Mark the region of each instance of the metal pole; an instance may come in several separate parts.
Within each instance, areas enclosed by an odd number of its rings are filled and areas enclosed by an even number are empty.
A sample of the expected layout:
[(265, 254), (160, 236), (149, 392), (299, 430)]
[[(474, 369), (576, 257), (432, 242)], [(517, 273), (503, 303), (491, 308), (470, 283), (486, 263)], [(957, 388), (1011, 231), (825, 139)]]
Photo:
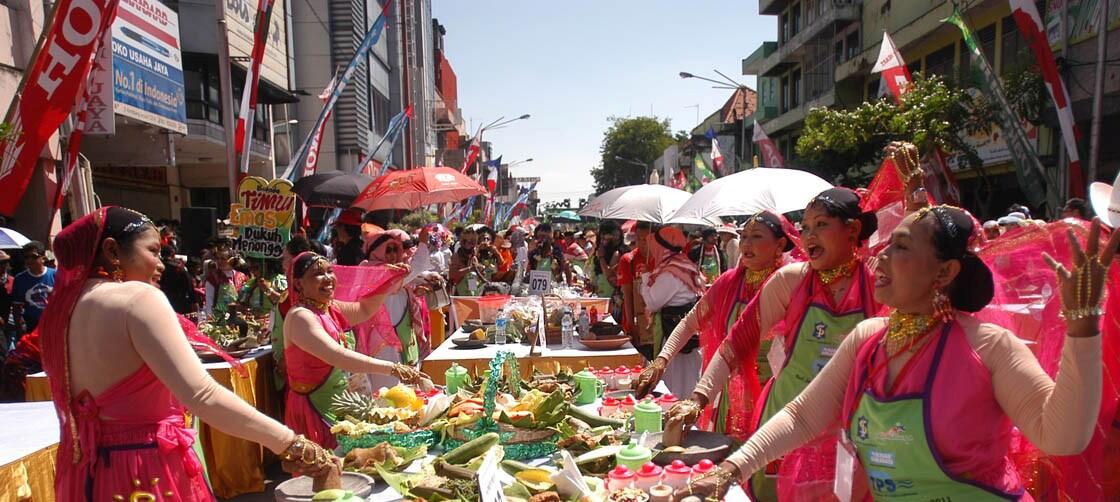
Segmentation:
[(1086, 183), (1091, 183), (1096, 181), (1100, 158), (1100, 133), (1103, 102), (1104, 68), (1107, 49), (1108, 1), (1101, 1), (1100, 6), (1100, 15), (1097, 33), (1097, 51), (1096, 72), (1094, 86), (1093, 111), (1090, 138), (1090, 156), (1088, 173)]
[[(1059, 179), (1058, 183), (1060, 196), (1062, 201), (1068, 200), (1070, 193), (1070, 170), (1071, 166), (1068, 165), (1068, 157), (1065, 144), (1061, 137), (1061, 131), (1059, 126), (1058, 144), (1059, 152), (1058, 163)], [(1068, 57), (1068, 20), (1067, 16), (1068, 12), (1068, 2), (1062, 2), (1059, 19), (1059, 27), (1061, 32), (1060, 39), (1060, 52), (1063, 58)], [(1066, 77), (1064, 70), (1061, 76), (1064, 80)]]
[[(232, 113), (234, 109), (227, 25), (225, 18), (225, 0), (215, 0), (215, 6), (218, 29), (218, 60), (222, 124), (224, 129), (226, 152), (227, 180), (229, 187), (230, 204), (237, 202), (237, 191), (238, 169), (235, 150), (235, 126)], [(250, 151), (246, 151), (244, 155), (250, 155)]]

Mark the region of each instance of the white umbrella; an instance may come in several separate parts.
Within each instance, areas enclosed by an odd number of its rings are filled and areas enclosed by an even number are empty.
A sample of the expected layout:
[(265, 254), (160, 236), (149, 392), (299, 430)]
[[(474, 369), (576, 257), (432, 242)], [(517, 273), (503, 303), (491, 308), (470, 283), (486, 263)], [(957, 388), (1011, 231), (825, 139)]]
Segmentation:
[(692, 195), (688, 192), (662, 185), (643, 184), (616, 188), (594, 198), (579, 211), (578, 215), (604, 219), (619, 219), (644, 221), (661, 224), (666, 222)]
[(21, 248), (30, 241), (29, 239), (20, 233), (10, 228), (0, 227), (0, 249), (16, 249)]
[(779, 214), (804, 209), (810, 200), (821, 192), (834, 186), (830, 183), (806, 171), (776, 168), (754, 168), (714, 180), (701, 188), (675, 213), (669, 223), (718, 225), (721, 216), (739, 216), (753, 214), (763, 210), (772, 211)]

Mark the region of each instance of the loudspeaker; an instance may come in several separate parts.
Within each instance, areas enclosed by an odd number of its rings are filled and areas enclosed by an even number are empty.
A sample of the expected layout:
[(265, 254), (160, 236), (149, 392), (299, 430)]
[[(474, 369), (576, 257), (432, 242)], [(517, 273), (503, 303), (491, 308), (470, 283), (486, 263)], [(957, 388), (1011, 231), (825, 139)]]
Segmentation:
[(216, 237), (216, 209), (208, 207), (183, 207), (180, 211), (180, 253), (190, 256), (199, 256), (209, 240)]

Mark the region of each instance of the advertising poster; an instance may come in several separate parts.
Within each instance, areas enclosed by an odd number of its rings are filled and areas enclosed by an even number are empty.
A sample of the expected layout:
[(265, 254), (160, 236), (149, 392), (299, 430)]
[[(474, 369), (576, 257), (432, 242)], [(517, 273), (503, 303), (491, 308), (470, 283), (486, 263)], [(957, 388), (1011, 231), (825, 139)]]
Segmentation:
[[(288, 89), (288, 62), (287, 29), (285, 2), (277, 1), (273, 6), (271, 16), (271, 25), (268, 31), (266, 48), (260, 71), (260, 78), (281, 89)], [(248, 59), (253, 51), (255, 18), (257, 10), (257, 0), (224, 0), (230, 52), (235, 64), (248, 70)]]
[(115, 113), (182, 134), (187, 134), (185, 98), (179, 32), (178, 14), (157, 0), (120, 0), (117, 17), (112, 27), (112, 52), (114, 103)]
[(259, 259), (280, 259), (285, 245), (289, 241), (293, 221), (296, 198), (292, 183), (284, 179), (274, 179), (269, 181), (259, 177), (250, 176), (243, 179), (239, 186), (237, 203), (231, 204), (229, 219), (231, 226), (237, 229), (236, 248), (243, 255)]

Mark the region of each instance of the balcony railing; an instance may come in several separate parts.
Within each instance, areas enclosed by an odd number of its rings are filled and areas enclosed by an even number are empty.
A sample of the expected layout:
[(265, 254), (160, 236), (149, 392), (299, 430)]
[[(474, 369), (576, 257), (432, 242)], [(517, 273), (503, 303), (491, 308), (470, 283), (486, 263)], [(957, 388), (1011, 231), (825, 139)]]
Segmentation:
[(802, 30), (795, 34), (785, 43), (780, 45), (777, 50), (762, 59), (756, 66), (751, 66), (757, 76), (772, 76), (783, 72), (799, 62), (805, 55), (805, 46), (819, 38), (822, 43), (826, 42), (831, 47), (836, 24), (856, 21), (860, 20), (860, 2), (856, 0), (838, 0), (829, 2), (822, 12), (809, 22)]

